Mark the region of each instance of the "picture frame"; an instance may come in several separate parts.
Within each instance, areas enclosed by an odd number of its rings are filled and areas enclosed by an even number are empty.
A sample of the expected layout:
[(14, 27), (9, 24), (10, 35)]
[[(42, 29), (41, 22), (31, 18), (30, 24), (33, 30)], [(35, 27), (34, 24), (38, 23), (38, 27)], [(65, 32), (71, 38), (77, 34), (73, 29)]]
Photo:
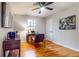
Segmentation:
[(73, 16), (69, 16), (65, 18), (60, 19), (59, 24), (59, 29), (62, 30), (72, 30), (76, 29), (76, 15), (71, 15)]

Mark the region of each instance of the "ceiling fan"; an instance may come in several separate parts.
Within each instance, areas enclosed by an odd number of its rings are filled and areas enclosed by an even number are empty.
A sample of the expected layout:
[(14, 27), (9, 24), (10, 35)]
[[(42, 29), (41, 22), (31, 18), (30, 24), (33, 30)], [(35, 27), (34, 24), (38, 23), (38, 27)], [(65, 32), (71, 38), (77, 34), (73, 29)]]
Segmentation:
[(46, 7), (49, 5), (55, 2), (37, 2), (35, 3), (34, 4), (34, 5), (38, 5), (39, 7), (32, 9), (32, 11), (39, 9), (40, 9), (39, 14), (40, 14), (42, 10), (47, 9), (48, 10), (52, 10), (54, 9), (50, 7)]

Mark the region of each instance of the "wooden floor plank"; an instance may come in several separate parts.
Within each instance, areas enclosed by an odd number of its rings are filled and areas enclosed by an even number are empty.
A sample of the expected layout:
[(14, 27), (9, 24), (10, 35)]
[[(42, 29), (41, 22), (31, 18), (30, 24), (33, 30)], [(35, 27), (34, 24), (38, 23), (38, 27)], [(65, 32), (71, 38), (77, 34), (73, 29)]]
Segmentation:
[(46, 42), (45, 40), (46, 44), (44, 48), (43, 43), (36, 47), (35, 45), (31, 45), (25, 42), (22, 42), (21, 45), (21, 57), (79, 57), (79, 52), (72, 50), (68, 48), (66, 48), (62, 46), (56, 44), (50, 41), (46, 40)]

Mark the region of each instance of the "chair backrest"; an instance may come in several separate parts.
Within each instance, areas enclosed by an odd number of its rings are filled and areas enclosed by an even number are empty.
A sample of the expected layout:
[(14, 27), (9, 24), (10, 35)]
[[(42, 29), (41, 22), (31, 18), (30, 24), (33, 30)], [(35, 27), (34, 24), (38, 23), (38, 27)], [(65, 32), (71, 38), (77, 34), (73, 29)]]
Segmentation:
[(37, 34), (35, 39), (35, 43), (42, 42), (44, 39), (44, 34)]
[(11, 39), (15, 39), (16, 37), (16, 32), (8, 32), (7, 37)]

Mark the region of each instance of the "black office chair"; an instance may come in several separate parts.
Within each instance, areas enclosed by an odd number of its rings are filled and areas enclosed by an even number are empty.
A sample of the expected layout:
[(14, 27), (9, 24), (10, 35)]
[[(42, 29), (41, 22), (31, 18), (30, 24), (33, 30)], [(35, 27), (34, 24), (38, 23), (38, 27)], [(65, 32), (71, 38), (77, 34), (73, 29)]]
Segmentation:
[(34, 41), (35, 46), (41, 45), (40, 44), (42, 41), (44, 44), (44, 48), (45, 46), (45, 41), (44, 43), (45, 35), (43, 34), (37, 34), (35, 38), (35, 43)]

